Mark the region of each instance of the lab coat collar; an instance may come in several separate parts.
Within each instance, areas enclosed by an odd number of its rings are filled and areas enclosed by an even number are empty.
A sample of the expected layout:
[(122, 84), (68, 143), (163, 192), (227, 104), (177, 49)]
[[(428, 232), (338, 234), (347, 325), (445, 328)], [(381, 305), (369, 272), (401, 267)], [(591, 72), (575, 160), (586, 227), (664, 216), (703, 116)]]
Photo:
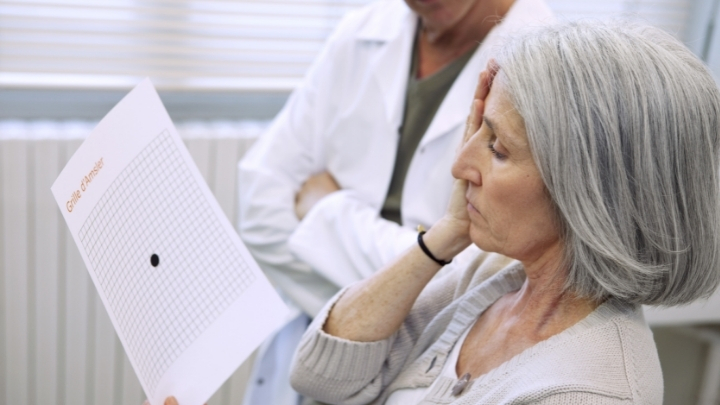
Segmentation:
[(412, 44), (417, 25), (417, 17), (402, 0), (389, 0), (374, 4), (373, 7), (383, 7), (383, 12), (375, 13), (375, 17), (365, 21), (356, 34), (356, 39), (370, 44), (374, 43), (382, 46), (378, 49), (377, 62), (371, 74), (382, 92), (387, 122), (394, 128), (399, 129), (402, 119), (404, 103), (410, 65)]
[[(376, 18), (368, 18), (356, 33), (357, 40), (380, 45), (377, 64), (372, 73), (383, 94), (386, 116), (389, 124), (398, 129), (401, 124), (409, 71), (412, 45), (418, 22), (417, 17), (402, 0), (387, 0), (372, 5), (383, 8), (383, 13), (375, 13)], [(484, 69), (494, 49), (498, 45), (502, 38), (531, 26), (549, 23), (555, 21), (552, 12), (543, 0), (516, 0), (501, 23), (495, 26), (488, 34), (451, 87), (434, 117), (419, 146), (423, 146), (463, 125), (466, 119), (480, 72)]]
[(439, 137), (451, 131), (464, 123), (468, 115), (470, 106), (479, 74), (485, 66), (482, 56), (481, 49), (477, 49), (449, 90), (429, 126), (421, 141), (419, 146), (423, 147)]

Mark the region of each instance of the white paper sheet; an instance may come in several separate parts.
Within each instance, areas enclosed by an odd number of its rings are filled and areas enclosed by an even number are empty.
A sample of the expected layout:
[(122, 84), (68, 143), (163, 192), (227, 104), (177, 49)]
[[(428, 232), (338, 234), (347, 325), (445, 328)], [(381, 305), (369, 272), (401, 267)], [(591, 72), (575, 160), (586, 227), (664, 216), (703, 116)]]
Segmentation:
[(181, 405), (199, 405), (205, 402), (270, 333), (282, 325), (287, 313), (286, 307), (243, 245), (195, 166), (150, 81), (146, 79), (127, 95), (98, 125), (70, 160), (51, 188), (96, 287), (151, 405), (161, 405), (167, 396), (174, 395)]

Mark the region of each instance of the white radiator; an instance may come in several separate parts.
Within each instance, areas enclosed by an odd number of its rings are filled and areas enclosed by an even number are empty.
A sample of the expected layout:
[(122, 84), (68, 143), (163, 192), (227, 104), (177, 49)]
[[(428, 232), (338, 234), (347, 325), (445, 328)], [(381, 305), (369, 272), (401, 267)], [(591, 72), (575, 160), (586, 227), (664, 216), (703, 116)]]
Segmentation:
[[(95, 124), (84, 122), (36, 122), (4, 121), (0, 126), (0, 404), (15, 405), (141, 405), (144, 395), (116, 335), (50, 191), (50, 187), (62, 168)], [(229, 122), (180, 124), (178, 129), (196, 163), (231, 222), (236, 224), (236, 164), (264, 127), (265, 123)], [(210, 400), (209, 405), (239, 404), (241, 400), (250, 368), (251, 357)]]

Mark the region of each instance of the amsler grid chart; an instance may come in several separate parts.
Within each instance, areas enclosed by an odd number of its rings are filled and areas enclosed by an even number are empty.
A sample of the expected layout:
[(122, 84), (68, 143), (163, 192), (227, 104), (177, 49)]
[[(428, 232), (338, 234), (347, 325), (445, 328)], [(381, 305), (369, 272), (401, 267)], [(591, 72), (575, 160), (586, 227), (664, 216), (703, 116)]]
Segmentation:
[(79, 231), (79, 237), (118, 322), (117, 326), (125, 337), (128, 351), (135, 353), (142, 364), (136, 364), (137, 371), (153, 391), (162, 375), (186, 348), (242, 294), (256, 279), (236, 247), (232, 243), (204, 197), (200, 188), (167, 130), (160, 133), (122, 172), (102, 196)]

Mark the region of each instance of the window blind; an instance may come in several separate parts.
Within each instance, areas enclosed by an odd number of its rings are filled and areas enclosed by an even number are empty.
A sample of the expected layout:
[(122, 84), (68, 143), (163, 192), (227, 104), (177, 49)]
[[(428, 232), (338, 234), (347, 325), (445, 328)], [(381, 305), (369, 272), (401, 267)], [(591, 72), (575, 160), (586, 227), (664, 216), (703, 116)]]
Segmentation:
[[(297, 85), (330, 32), (345, 13), (368, 2), (363, 0), (105, 0), (0, 0), (0, 88), (89, 89), (128, 89), (148, 75), (160, 90), (243, 91), (289, 91)], [(642, 19), (682, 38), (692, 0), (547, 0), (550, 6), (562, 20), (619, 16)]]
[(250, 1), (212, 0), (193, 1), (189, 0), (18, 0), (0, 2), (0, 85), (37, 87), (122, 88), (134, 85), (143, 77), (150, 76), (159, 89), (288, 90), (295, 86), (321, 47), (325, 39), (345, 12), (366, 2), (361, 0), (322, 1), (272, 0)]
[(581, 1), (573, 0), (546, 0), (560, 20), (591, 19), (622, 18), (641, 21), (658, 27), (672, 34), (681, 40), (685, 38), (685, 32), (692, 6), (693, 0), (615, 0), (591, 1), (585, 0)]

